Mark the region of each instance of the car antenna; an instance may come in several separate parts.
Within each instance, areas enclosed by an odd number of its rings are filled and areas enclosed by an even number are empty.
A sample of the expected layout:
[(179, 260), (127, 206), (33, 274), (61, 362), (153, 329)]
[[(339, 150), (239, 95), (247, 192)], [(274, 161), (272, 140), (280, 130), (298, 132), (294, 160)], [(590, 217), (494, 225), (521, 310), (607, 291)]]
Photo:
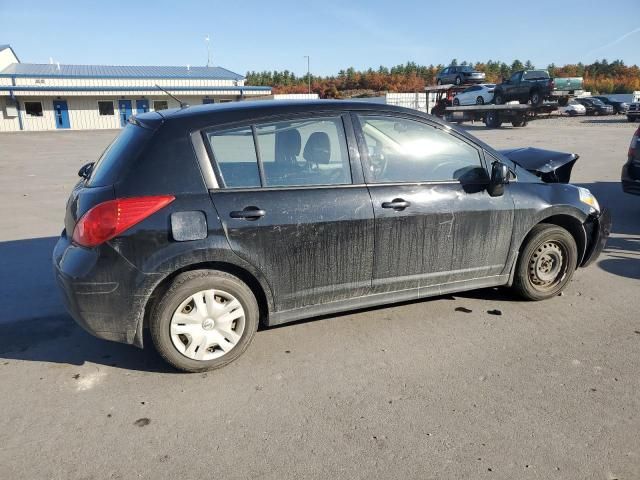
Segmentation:
[(188, 104), (182, 101), (170, 93), (166, 90), (161, 87), (157, 84), (156, 83), (155, 87), (162, 91), (170, 97), (178, 102), (180, 106), (180, 108), (185, 108), (189, 106)]

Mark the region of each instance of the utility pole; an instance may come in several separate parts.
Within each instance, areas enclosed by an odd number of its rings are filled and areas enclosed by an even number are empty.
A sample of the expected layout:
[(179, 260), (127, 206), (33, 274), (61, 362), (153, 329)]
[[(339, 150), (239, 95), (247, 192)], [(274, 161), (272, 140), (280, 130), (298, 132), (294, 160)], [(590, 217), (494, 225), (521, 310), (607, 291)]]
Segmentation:
[(310, 56), (308, 55), (304, 55), (306, 56), (302, 57), (307, 59), (307, 69), (308, 89), (308, 93), (311, 94), (311, 85), (310, 66)]
[(205, 66), (209, 67), (210, 65), (210, 37), (208, 33), (205, 38), (206, 43), (207, 47), (207, 65)]

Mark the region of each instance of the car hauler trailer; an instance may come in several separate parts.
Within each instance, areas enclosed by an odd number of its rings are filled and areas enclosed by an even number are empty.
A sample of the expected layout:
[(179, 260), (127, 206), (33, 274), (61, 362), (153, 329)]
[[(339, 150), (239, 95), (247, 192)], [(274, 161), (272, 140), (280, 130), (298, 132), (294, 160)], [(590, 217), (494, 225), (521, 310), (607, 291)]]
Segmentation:
[(439, 85), (424, 88), (430, 98), (435, 93), (434, 105), (429, 112), (450, 122), (461, 123), (467, 121), (483, 121), (488, 128), (499, 128), (504, 122), (509, 122), (515, 127), (523, 127), (527, 125), (529, 119), (541, 113), (549, 113), (558, 109), (557, 103), (553, 102), (534, 106), (527, 104), (511, 103), (499, 105), (493, 104), (481, 104), (465, 106), (453, 106), (453, 99), (456, 94), (469, 86)]

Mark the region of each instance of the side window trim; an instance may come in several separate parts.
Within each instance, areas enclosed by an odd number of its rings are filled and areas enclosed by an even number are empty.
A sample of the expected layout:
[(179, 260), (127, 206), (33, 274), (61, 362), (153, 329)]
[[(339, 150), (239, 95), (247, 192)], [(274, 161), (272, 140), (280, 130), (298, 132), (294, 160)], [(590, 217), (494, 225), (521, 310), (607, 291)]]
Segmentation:
[(486, 174), (489, 175), (486, 159), (482, 148), (470, 142), (465, 138), (453, 131), (448, 131), (444, 128), (436, 123), (423, 118), (410, 115), (397, 114), (392, 112), (361, 111), (363, 112), (352, 112), (351, 116), (356, 136), (365, 183), (370, 186), (389, 184), (391, 185), (434, 184), (460, 183), (458, 180), (450, 180), (402, 182), (390, 182), (382, 183), (376, 182), (370, 176), (368, 171), (369, 161), (368, 150), (361, 123), (357, 115), (368, 116), (388, 117), (394, 119), (401, 119), (413, 121), (435, 128), (452, 135), (459, 140), (475, 149), (478, 155), (479, 165), (484, 169)]

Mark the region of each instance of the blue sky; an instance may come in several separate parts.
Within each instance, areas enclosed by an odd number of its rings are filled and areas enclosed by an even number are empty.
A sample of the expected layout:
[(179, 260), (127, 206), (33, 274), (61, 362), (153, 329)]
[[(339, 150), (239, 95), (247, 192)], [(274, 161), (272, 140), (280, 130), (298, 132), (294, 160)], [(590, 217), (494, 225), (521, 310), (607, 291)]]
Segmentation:
[(527, 59), (543, 68), (550, 63), (590, 62), (605, 57), (610, 60), (620, 58), (628, 64), (640, 64), (640, 0), (611, 0), (607, 2), (586, 0), (436, 1), (323, 0), (317, 1), (179, 1), (111, 0), (107, 2), (0, 0), (0, 43), (10, 43), (23, 62), (48, 63), (50, 58), (65, 64), (206, 65), (205, 35), (211, 35), (212, 62), (242, 74), (249, 70), (291, 70), (299, 74), (307, 73), (305, 55), (310, 55), (312, 73), (331, 74), (349, 66), (359, 69), (414, 61), (423, 64), (448, 63), (452, 58), (471, 61)]

